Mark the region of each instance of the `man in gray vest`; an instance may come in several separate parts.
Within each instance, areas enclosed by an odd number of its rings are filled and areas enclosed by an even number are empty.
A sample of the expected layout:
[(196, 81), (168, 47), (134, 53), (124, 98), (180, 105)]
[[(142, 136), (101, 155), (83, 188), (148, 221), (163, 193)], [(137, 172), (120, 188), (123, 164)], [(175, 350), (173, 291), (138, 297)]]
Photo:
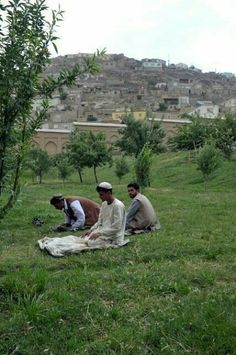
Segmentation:
[(129, 195), (132, 200), (131, 204), (127, 212), (126, 221), (126, 234), (137, 234), (148, 231), (153, 231), (158, 230), (161, 228), (159, 220), (153, 207), (151, 203), (148, 198), (139, 192), (139, 186), (136, 182), (132, 182), (127, 185)]

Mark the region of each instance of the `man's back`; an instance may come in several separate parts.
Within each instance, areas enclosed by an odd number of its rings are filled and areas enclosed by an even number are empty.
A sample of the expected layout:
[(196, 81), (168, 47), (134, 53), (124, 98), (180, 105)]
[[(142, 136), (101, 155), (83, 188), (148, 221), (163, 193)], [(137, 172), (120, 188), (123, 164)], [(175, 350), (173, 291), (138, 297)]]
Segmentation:
[(80, 203), (84, 211), (85, 215), (85, 225), (90, 226), (91, 226), (97, 222), (99, 214), (100, 209), (99, 205), (95, 202), (91, 200), (84, 197), (78, 196), (65, 196), (66, 201), (70, 212), (70, 206), (72, 202), (78, 200)]

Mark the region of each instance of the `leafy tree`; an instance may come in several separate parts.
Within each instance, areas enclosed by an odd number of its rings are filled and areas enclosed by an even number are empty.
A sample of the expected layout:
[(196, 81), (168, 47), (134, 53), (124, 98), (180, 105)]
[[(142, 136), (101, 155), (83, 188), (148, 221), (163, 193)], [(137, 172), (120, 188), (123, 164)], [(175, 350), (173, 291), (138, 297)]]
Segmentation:
[(153, 122), (152, 121), (151, 126), (148, 132), (148, 137), (147, 142), (149, 147), (152, 151), (152, 152), (157, 154), (165, 151), (165, 147), (163, 144), (163, 140), (165, 136), (165, 133), (161, 126), (161, 123), (159, 122)]
[(153, 152), (158, 153), (163, 150), (162, 141), (165, 135), (164, 131), (160, 128), (160, 123), (154, 122), (151, 126), (146, 122), (139, 121), (134, 119), (132, 115), (126, 117), (123, 122), (127, 126), (119, 131), (121, 138), (119, 138), (115, 144), (115, 146), (119, 147), (125, 154), (130, 155), (134, 155), (136, 158), (143, 148), (145, 144), (149, 145)]
[(150, 186), (150, 171), (152, 160), (152, 152), (148, 145), (145, 145), (139, 154), (136, 160), (135, 165), (136, 181), (143, 187)]
[(221, 165), (222, 159), (222, 154), (220, 150), (214, 147), (216, 146), (213, 143), (205, 145), (202, 149), (201, 148), (198, 155), (196, 159), (197, 167), (197, 169), (201, 171), (203, 175), (205, 181), (209, 178), (212, 173)]
[(119, 180), (119, 182), (121, 181), (122, 177), (128, 173), (129, 173), (130, 169), (129, 170), (129, 165), (125, 157), (121, 157), (120, 159), (116, 159), (115, 164), (115, 173)]
[(108, 148), (105, 139), (105, 135), (101, 133), (95, 134), (92, 132), (80, 132), (74, 131), (70, 137), (70, 140), (67, 147), (69, 155), (69, 158), (71, 162), (80, 175), (81, 181), (82, 183), (82, 170), (86, 167), (93, 168), (94, 175), (95, 177), (95, 181), (98, 182), (97, 173), (96, 171), (97, 167), (104, 165), (108, 163), (111, 164), (112, 162), (112, 157), (111, 148)]
[[(61, 10), (52, 10), (52, 18), (49, 22), (44, 15), (48, 9), (45, 0), (12, 0), (6, 5), (0, 4), (1, 15), (0, 20), (0, 41), (1, 45), (0, 56), (0, 158), (0, 193), (1, 195), (8, 185), (9, 194), (4, 205), (0, 207), (0, 217), (4, 216), (13, 205), (20, 190), (20, 179), (23, 160), (36, 129), (38, 129), (46, 118), (51, 96), (55, 90), (72, 84), (78, 76), (88, 73), (94, 74), (100, 71), (96, 59), (105, 52), (98, 53), (85, 61), (83, 65), (76, 65), (70, 70), (62, 70), (57, 78), (53, 77), (45, 77), (43, 73), (50, 60), (49, 47), (51, 43), (56, 50), (56, 43), (55, 28), (62, 19), (63, 14)], [(32, 115), (32, 104), (36, 98), (42, 99), (41, 109), (36, 114)], [(7, 181), (9, 176), (9, 170), (13, 167), (14, 174), (12, 180)]]
[(102, 166), (107, 164), (111, 165), (112, 163), (112, 151), (111, 147), (108, 147), (106, 143), (106, 139), (104, 134), (102, 133), (94, 134), (91, 132), (89, 132), (89, 140), (88, 138), (90, 148), (88, 156), (88, 166), (93, 168), (94, 175), (96, 183), (98, 183), (98, 180), (96, 171), (97, 167)]
[(80, 178), (80, 182), (82, 183), (83, 182), (82, 173), (83, 169), (88, 166), (87, 165), (87, 152), (89, 148), (88, 146), (87, 137), (87, 132), (82, 132), (78, 133), (77, 131), (73, 131), (69, 137), (69, 141), (66, 148), (67, 148), (68, 155), (70, 164), (73, 166), (78, 173)]
[(234, 148), (236, 145), (236, 117), (232, 115), (227, 115), (225, 119), (218, 119), (213, 122), (212, 127), (212, 137), (215, 141), (216, 147), (220, 149), (223, 153), (226, 159), (230, 159)]
[(131, 115), (124, 118), (123, 123), (126, 124), (126, 127), (119, 130), (121, 137), (116, 141), (115, 146), (119, 147), (122, 151), (129, 155), (134, 155), (136, 158), (147, 141), (147, 137), (148, 129), (147, 125), (146, 125), (140, 121), (136, 120)]
[(196, 150), (204, 145), (209, 138), (211, 134), (211, 129), (207, 120), (198, 118), (192, 118), (190, 124), (182, 125), (184, 126), (179, 127), (175, 136), (169, 139), (169, 145), (175, 150)]
[(39, 183), (41, 184), (43, 175), (48, 171), (51, 165), (51, 161), (49, 156), (47, 152), (38, 147), (33, 147), (29, 152), (29, 156), (27, 160), (26, 165), (32, 172), (34, 177), (39, 179)]
[(59, 179), (60, 177), (63, 181), (63, 185), (65, 181), (69, 176), (70, 176), (72, 171), (72, 167), (69, 162), (68, 152), (67, 154), (64, 150), (63, 152), (56, 154), (52, 157), (52, 164), (57, 167), (58, 171)]

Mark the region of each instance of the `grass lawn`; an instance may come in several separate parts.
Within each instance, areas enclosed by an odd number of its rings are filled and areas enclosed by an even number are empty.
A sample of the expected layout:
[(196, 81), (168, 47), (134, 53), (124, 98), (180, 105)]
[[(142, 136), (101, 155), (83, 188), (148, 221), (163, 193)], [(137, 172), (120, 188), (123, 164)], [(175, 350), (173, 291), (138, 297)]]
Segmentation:
[[(235, 285), (236, 265), (236, 156), (229, 162), (225, 162), (205, 187), (201, 174), (186, 153), (166, 153), (158, 156), (153, 163), (151, 187), (143, 192), (150, 198), (158, 212), (162, 226), (159, 232), (130, 238), (131, 242), (125, 247), (119, 249), (89, 252), (56, 259), (39, 250), (36, 241), (44, 236), (55, 236), (49, 229), (63, 220), (63, 213), (54, 209), (48, 202), (54, 193), (80, 194), (98, 201), (94, 180), (90, 170), (85, 172), (83, 186), (79, 182), (78, 176), (74, 176), (64, 185), (50, 173), (41, 184), (25, 184), (18, 202), (6, 218), (0, 221), (0, 354), (55, 354), (204, 354), (236, 354), (236, 289)], [(98, 171), (99, 181), (106, 180), (113, 184), (115, 195), (128, 206), (130, 202), (126, 190), (126, 185), (132, 177), (132, 172), (119, 183), (113, 168), (102, 168)], [(40, 216), (45, 222), (40, 228), (31, 224), (34, 216)]]

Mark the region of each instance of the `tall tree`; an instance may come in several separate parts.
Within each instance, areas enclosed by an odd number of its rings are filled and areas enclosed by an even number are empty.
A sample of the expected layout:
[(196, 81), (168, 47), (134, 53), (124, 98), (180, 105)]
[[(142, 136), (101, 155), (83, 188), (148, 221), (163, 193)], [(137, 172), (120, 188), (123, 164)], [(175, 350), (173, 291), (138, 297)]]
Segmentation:
[(149, 148), (153, 151), (152, 152), (157, 154), (165, 151), (165, 147), (163, 143), (163, 139), (165, 138), (165, 133), (162, 127), (160, 122), (152, 121), (148, 131), (147, 143)]
[(191, 123), (183, 125), (178, 128), (177, 132), (174, 136), (169, 139), (169, 143), (171, 147), (175, 150), (196, 150), (204, 145), (210, 137), (211, 133), (211, 127), (206, 119), (202, 119), (199, 117), (191, 118)]
[(114, 145), (121, 149), (121, 151), (128, 155), (134, 155), (136, 158), (143, 148), (145, 144), (148, 144), (153, 152), (157, 153), (162, 152), (164, 148), (162, 144), (163, 139), (165, 135), (165, 133), (157, 122), (149, 124), (146, 122), (136, 120), (130, 115), (125, 118), (123, 122), (127, 126), (119, 131), (121, 136)]
[(220, 150), (216, 148), (214, 144), (212, 143), (205, 145), (201, 150), (200, 148), (196, 161), (197, 165), (197, 169), (201, 171), (203, 175), (205, 182), (216, 169), (219, 168), (222, 162), (222, 154)]
[(136, 179), (140, 186), (145, 187), (150, 186), (150, 172), (152, 160), (152, 152), (146, 143), (141, 151), (138, 156), (135, 162), (135, 167)]
[(128, 173), (129, 173), (130, 170), (129, 165), (125, 157), (120, 157), (122, 158), (116, 159), (115, 164), (115, 173), (119, 180), (120, 183), (122, 178), (122, 177)]
[(63, 152), (53, 155), (51, 159), (52, 163), (52, 165), (56, 167), (58, 171), (58, 175), (60, 179), (62, 179), (64, 185), (66, 178), (70, 176), (72, 172), (72, 167), (69, 162), (69, 157), (67, 152), (65, 151), (61, 151)]
[(88, 133), (86, 132), (80, 132), (74, 131), (70, 134), (69, 141), (66, 147), (70, 164), (73, 166), (78, 173), (80, 178), (80, 181), (82, 184), (83, 180), (82, 173), (84, 168), (87, 167), (87, 153), (89, 148), (88, 143)]
[(95, 134), (92, 132), (78, 132), (76, 131), (71, 134), (69, 142), (67, 148), (70, 160), (75, 169), (79, 172), (81, 181), (82, 183), (82, 170), (86, 167), (93, 168), (94, 175), (96, 183), (98, 182), (97, 173), (97, 167), (104, 165), (108, 163), (111, 164), (112, 162), (112, 155), (111, 148), (108, 147), (105, 140), (105, 135), (101, 133)]
[(235, 146), (236, 146), (236, 119), (235, 115), (229, 114), (227, 115), (226, 115), (225, 119), (219, 119), (215, 120), (212, 124), (213, 127), (212, 132), (212, 136), (215, 141), (215, 143), (216, 147), (220, 149), (224, 155), (225, 158), (229, 160), (230, 159)]
[(34, 177), (39, 179), (39, 182), (41, 185), (43, 176), (48, 171), (51, 165), (51, 161), (49, 156), (47, 152), (38, 147), (34, 147), (30, 149), (28, 158), (26, 164), (28, 167), (32, 172)]
[[(85, 61), (83, 65), (76, 64), (71, 70), (62, 70), (57, 78), (53, 77), (45, 77), (43, 73), (50, 60), (49, 47), (51, 43), (57, 51), (55, 42), (57, 38), (55, 32), (58, 22), (62, 21), (63, 13), (60, 9), (52, 12), (52, 16), (50, 22), (45, 18), (48, 7), (45, 0), (10, 0), (7, 5), (0, 4), (1, 13), (0, 18), (0, 101), (0, 196), (5, 188), (9, 187), (9, 194), (5, 203), (0, 208), (0, 217), (4, 216), (13, 205), (20, 190), (20, 179), (23, 159), (35, 132), (41, 125), (46, 118), (50, 99), (53, 92), (61, 87), (71, 85), (77, 77), (86, 73), (94, 74), (100, 71), (96, 60), (99, 55), (103, 56), (104, 52), (98, 53)], [(32, 116), (32, 105), (35, 98), (42, 98), (41, 110)], [(12, 167), (13, 177), (9, 180), (9, 171)]]

